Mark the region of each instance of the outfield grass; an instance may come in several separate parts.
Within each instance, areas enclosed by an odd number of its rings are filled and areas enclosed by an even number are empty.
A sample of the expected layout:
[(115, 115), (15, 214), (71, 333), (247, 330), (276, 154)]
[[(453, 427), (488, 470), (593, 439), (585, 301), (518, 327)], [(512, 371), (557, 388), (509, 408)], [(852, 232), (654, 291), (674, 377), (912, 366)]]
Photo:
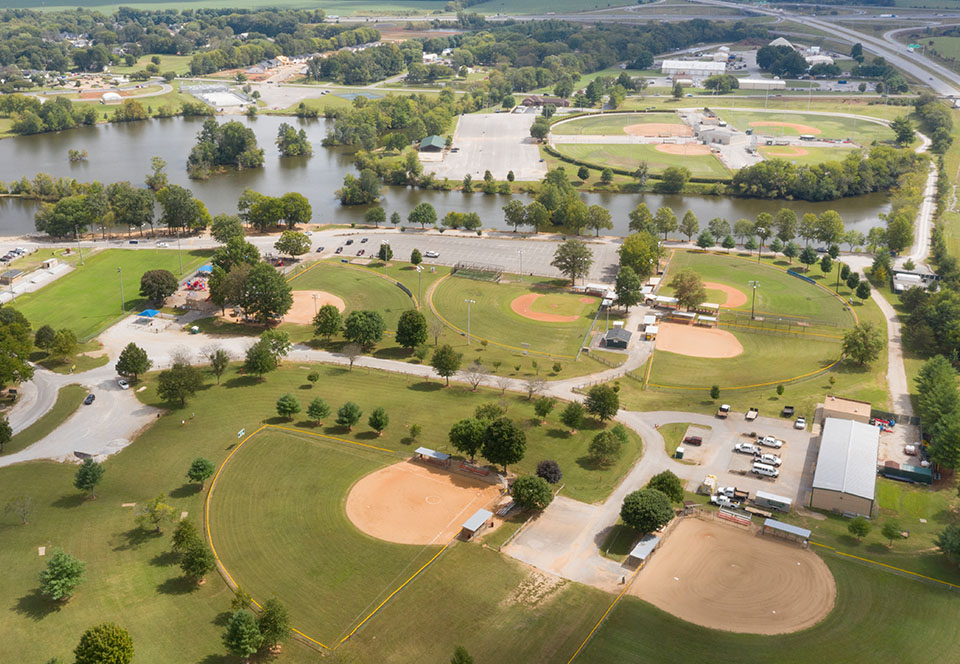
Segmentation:
[(664, 153), (656, 150), (657, 145), (651, 144), (588, 144), (556, 143), (553, 148), (569, 157), (596, 165), (600, 168), (610, 166), (634, 171), (641, 162), (645, 162), (651, 172), (658, 173), (670, 167), (681, 166), (688, 168), (695, 177), (729, 178), (731, 173), (714, 154), (696, 155), (681, 155)]
[(814, 147), (804, 146), (803, 150), (807, 153), (803, 155), (795, 155), (791, 154), (793, 146), (758, 146), (760, 152), (766, 159), (781, 159), (799, 165), (813, 165), (831, 161), (841, 161), (854, 152), (861, 152), (855, 148), (833, 147)]
[[(753, 128), (755, 134), (795, 136), (809, 132), (789, 127), (765, 126), (754, 126), (754, 122), (777, 122), (807, 125), (821, 130), (822, 133), (816, 135), (818, 139), (851, 139), (858, 143), (867, 145), (875, 140), (884, 141), (893, 139), (893, 132), (886, 126), (869, 121), (843, 117), (790, 112), (775, 113), (729, 110), (720, 110), (716, 112), (719, 117), (741, 131)], [(845, 109), (844, 112), (860, 112), (857, 110)]]
[(653, 123), (686, 126), (675, 113), (638, 113), (636, 114), (601, 114), (585, 117), (555, 125), (551, 128), (551, 133), (561, 135), (626, 135), (625, 128), (632, 125)]
[[(433, 293), (431, 305), (446, 321), (462, 330), (467, 329), (467, 312), (466, 299), (475, 300), (471, 307), (470, 332), (475, 344), (485, 339), (517, 348), (528, 342), (531, 350), (558, 356), (574, 356), (587, 331), (596, 312), (597, 300), (593, 299), (588, 303), (581, 303), (578, 295), (564, 292), (561, 281), (539, 278), (520, 283), (495, 283), (478, 281), (454, 276), (440, 282)], [(555, 300), (566, 302), (561, 314), (579, 316), (576, 322), (537, 322), (521, 316), (511, 310), (511, 303), (515, 298), (532, 292), (553, 295)]]
[[(952, 652), (955, 639), (955, 625), (960, 616), (960, 607), (953, 592), (825, 553), (824, 558), (837, 583), (836, 607), (821, 623), (807, 630), (790, 634), (762, 636), (712, 630), (688, 623), (632, 596), (625, 596), (576, 660), (581, 663), (629, 662), (635, 664), (650, 662), (735, 661), (747, 664), (775, 662), (784, 664), (819, 662), (871, 663), (886, 661), (942, 661), (945, 652)], [(669, 654), (665, 656), (664, 645), (669, 644)]]
[[(35, 292), (18, 297), (16, 307), (28, 318), (35, 329), (47, 323), (56, 329), (68, 328), (74, 331), (81, 340), (92, 337), (124, 316), (120, 309), (120, 279), (117, 274), (118, 267), (122, 270), (123, 303), (127, 314), (143, 309), (149, 302), (138, 295), (141, 275), (150, 269), (167, 269), (177, 275), (179, 271), (178, 251), (172, 250), (132, 250), (110, 249), (85, 257), (85, 264)], [(210, 251), (192, 250), (183, 252), (184, 277), (209, 258)]]
[(350, 522), (342, 507), (351, 486), (362, 477), (399, 460), (391, 455), (316, 438), (309, 439), (277, 430), (265, 430), (246, 442), (225, 468), (212, 495), (210, 509), (211, 534), (219, 556), (235, 581), (260, 602), (277, 595), (289, 607), (293, 623), (302, 631), (328, 645), (333, 645), (393, 590), (435, 554), (442, 545), (418, 546), (395, 544), (365, 535)]
[(54, 406), (32, 424), (19, 432), (4, 446), (0, 456), (7, 455), (17, 452), (44, 438), (63, 423), (77, 410), (88, 393), (88, 389), (80, 385), (67, 385), (60, 389)]

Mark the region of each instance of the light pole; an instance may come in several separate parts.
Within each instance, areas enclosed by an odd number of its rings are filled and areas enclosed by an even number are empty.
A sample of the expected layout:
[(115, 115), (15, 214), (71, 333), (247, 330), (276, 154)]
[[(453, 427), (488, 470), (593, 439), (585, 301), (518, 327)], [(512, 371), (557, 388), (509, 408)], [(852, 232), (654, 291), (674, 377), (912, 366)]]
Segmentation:
[(523, 251), (522, 249), (517, 251), (519, 259), (519, 269), (520, 279), (522, 282), (523, 278), (523, 270), (522, 263)]
[(383, 263), (383, 267), (385, 275), (387, 274), (387, 264), (389, 253), (389, 249), (384, 249), (384, 247), (389, 248), (389, 240), (381, 240), (381, 252)]
[(423, 269), (421, 265), (416, 265), (416, 270), (418, 274), (418, 308), (422, 308), (422, 273)]
[(183, 273), (182, 254), (181, 247), (179, 229), (179, 225), (176, 230), (177, 236), (177, 242), (179, 265), (179, 273), (181, 277)]
[(315, 308), (315, 317), (318, 313), (318, 294), (314, 293), (312, 296), (314, 302)]
[(762, 247), (764, 240), (763, 235), (767, 232), (763, 227), (759, 227), (755, 230), (757, 234), (760, 239), (760, 242), (758, 248), (758, 264), (761, 260)]
[(476, 301), (468, 298), (464, 300), (467, 304), (467, 332), (466, 339), (467, 345), (470, 345), (470, 305)]
[(751, 308), (751, 320), (755, 320), (755, 304), (756, 290), (761, 283), (758, 281), (748, 281), (748, 285), (752, 286), (753, 292)]
[(120, 282), (121, 311), (125, 314), (125, 301), (123, 292), (122, 275), (122, 268), (117, 266), (117, 270)]

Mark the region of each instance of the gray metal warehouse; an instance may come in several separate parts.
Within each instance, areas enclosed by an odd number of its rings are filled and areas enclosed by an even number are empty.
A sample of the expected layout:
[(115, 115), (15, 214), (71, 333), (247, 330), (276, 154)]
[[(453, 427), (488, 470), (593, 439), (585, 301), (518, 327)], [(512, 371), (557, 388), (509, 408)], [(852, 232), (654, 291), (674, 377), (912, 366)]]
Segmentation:
[(879, 428), (851, 420), (828, 418), (823, 423), (819, 452), (812, 487), (811, 507), (842, 513), (870, 516), (875, 512), (875, 491), (879, 445)]

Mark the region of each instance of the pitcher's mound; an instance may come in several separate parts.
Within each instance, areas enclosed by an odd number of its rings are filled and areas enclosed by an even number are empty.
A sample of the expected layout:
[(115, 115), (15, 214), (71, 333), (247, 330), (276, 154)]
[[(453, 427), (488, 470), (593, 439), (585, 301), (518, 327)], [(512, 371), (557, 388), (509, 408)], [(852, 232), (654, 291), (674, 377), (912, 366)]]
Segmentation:
[(354, 484), (347, 497), (345, 509), (348, 517), (358, 529), (369, 535), (387, 541), (405, 544), (417, 544), (444, 543), (460, 531), (462, 523), (478, 509), (486, 507), (501, 495), (497, 486), (411, 460), (395, 464), (369, 474)]
[(794, 632), (811, 627), (827, 616), (834, 606), (837, 589), (830, 570), (818, 556), (794, 543), (767, 536), (760, 536), (736, 527), (687, 517), (677, 525), (640, 573), (629, 591), (661, 609), (690, 622), (710, 628), (740, 633), (775, 634)]
[(684, 124), (672, 123), (640, 123), (631, 125), (625, 126), (623, 130), (627, 134), (635, 136), (648, 137), (668, 136), (689, 137), (693, 136), (693, 132), (692, 128)]
[(724, 330), (699, 326), (661, 322), (655, 345), (656, 349), (694, 357), (721, 359), (735, 357), (743, 353), (743, 347), (735, 335)]
[(696, 156), (707, 155), (712, 152), (708, 146), (700, 144), (660, 144), (655, 147), (656, 151), (663, 153), (675, 155)]
[(328, 292), (317, 290), (292, 291), (293, 303), (290, 310), (284, 316), (284, 321), (287, 322), (308, 325), (312, 323), (316, 311), (324, 305), (331, 304), (337, 307), (338, 311), (343, 312), (346, 306), (343, 299)]

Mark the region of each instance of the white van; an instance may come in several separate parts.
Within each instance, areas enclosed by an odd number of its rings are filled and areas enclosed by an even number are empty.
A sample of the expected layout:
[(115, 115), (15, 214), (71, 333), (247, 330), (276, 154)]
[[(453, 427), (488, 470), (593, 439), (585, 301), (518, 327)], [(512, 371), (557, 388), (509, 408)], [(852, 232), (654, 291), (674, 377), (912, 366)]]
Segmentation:
[(780, 471), (776, 468), (767, 464), (759, 463), (754, 463), (751, 471), (755, 474), (768, 477), (777, 478)]

